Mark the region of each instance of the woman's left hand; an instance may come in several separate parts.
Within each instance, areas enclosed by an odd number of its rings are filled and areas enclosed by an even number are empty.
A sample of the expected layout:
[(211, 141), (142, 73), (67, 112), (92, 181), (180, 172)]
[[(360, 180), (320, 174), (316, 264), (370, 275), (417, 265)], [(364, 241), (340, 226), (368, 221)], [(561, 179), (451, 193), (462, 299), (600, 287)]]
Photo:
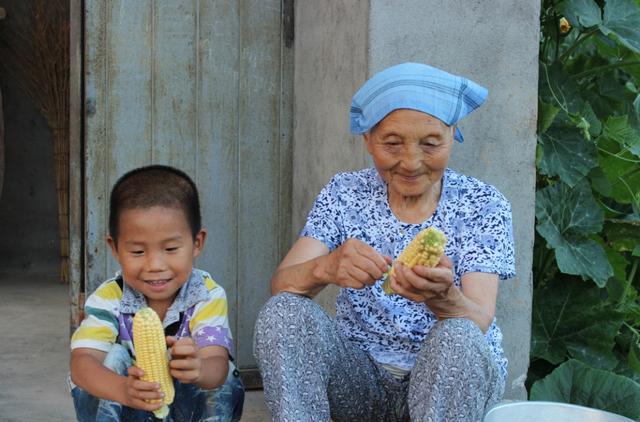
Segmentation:
[(435, 268), (417, 265), (411, 269), (399, 262), (394, 263), (395, 273), (391, 278), (391, 286), (394, 292), (412, 301), (426, 303), (433, 312), (439, 317), (453, 317), (465, 315), (458, 315), (462, 297), (461, 291), (454, 285), (453, 264), (449, 257), (443, 256)]

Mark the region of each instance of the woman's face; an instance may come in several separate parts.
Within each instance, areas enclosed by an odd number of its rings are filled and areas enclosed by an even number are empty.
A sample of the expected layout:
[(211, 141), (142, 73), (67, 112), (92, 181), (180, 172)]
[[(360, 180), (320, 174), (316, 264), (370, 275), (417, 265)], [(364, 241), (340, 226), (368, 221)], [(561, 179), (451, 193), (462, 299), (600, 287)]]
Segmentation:
[(453, 142), (455, 127), (449, 127), (437, 118), (419, 111), (407, 109), (398, 109), (387, 115), (370, 133), (364, 134), (365, 141), (368, 151), (371, 155), (378, 171), (389, 187), (389, 195), (400, 195), (404, 197), (415, 197), (430, 192), (432, 187), (440, 181), (448, 162)]

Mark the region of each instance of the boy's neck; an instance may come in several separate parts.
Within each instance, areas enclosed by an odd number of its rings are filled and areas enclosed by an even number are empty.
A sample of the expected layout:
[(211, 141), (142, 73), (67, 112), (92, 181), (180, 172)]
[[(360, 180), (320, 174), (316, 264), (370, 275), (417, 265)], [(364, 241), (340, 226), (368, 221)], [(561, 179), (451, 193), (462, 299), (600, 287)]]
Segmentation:
[(177, 296), (177, 292), (173, 297), (162, 300), (151, 300), (148, 298), (146, 298), (148, 306), (154, 310), (158, 315), (161, 321), (164, 321), (167, 311), (173, 303)]

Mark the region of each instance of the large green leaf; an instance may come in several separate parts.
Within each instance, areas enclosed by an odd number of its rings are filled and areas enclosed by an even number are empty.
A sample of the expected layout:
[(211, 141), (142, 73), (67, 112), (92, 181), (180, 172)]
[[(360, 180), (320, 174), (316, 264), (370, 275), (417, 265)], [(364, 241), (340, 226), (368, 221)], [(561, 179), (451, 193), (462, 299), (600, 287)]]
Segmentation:
[(604, 174), (611, 184), (611, 197), (622, 204), (629, 204), (635, 201), (640, 201), (640, 160), (620, 146), (616, 141), (603, 136), (598, 139), (599, 151), (599, 164)]
[(601, 31), (606, 35), (612, 34), (622, 43), (629, 48), (640, 53), (640, 6), (633, 0), (608, 0), (605, 4), (603, 17), (603, 21), (600, 27)]
[(587, 238), (588, 235), (599, 232), (602, 228), (603, 220), (603, 212), (593, 197), (591, 190), (586, 181), (582, 180), (572, 188), (563, 183), (557, 183), (536, 192), (536, 216), (538, 223), (536, 227), (539, 234), (544, 237), (550, 247), (554, 248), (559, 269), (564, 273), (578, 275), (591, 279), (600, 286), (604, 286), (613, 273), (603, 248), (595, 241)]
[(563, 236), (572, 234), (577, 235), (587, 235), (599, 232), (602, 228), (603, 220), (603, 213), (592, 195), (589, 185), (584, 180), (572, 187), (562, 183), (556, 183), (537, 192), (536, 199), (536, 215), (539, 229), (551, 246), (555, 247)]
[(571, 360), (562, 364), (549, 375), (542, 380), (535, 382), (531, 389), (530, 400), (539, 401), (550, 401), (570, 403), (608, 411), (634, 419), (640, 418), (640, 385), (629, 378), (606, 371), (592, 368), (577, 361)]
[(587, 175), (591, 169), (597, 165), (597, 152), (594, 144), (585, 140), (580, 130), (573, 128), (563, 126), (561, 127), (552, 127), (545, 133), (540, 136), (542, 151), (542, 155), (539, 165), (539, 171), (543, 174), (551, 176), (559, 176), (561, 180), (570, 186), (573, 186)]
[(547, 287), (535, 289), (533, 300), (532, 325), (532, 357), (542, 358), (556, 365), (570, 356), (594, 366), (606, 369), (613, 369), (619, 363), (613, 352), (616, 336), (624, 320), (624, 314), (616, 311), (601, 299), (600, 289), (576, 280), (558, 280)]
[(601, 245), (594, 240), (582, 238), (568, 238), (556, 248), (555, 253), (558, 264), (558, 268), (564, 273), (577, 275), (591, 279), (600, 287), (605, 286), (608, 280), (613, 274), (613, 270)]
[(586, 28), (598, 25), (602, 22), (601, 9), (594, 0), (569, 0), (563, 3), (563, 13), (573, 26), (580, 26)]
[(640, 134), (629, 124), (627, 115), (623, 116), (611, 116), (606, 120), (603, 131), (603, 136), (620, 144), (621, 147), (626, 149), (636, 156), (640, 157)]

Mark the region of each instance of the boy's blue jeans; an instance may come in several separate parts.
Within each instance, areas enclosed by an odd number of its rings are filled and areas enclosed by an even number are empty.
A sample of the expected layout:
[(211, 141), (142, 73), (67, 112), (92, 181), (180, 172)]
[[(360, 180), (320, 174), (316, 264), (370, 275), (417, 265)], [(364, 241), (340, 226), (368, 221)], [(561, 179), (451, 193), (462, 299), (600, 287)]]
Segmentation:
[[(240, 420), (244, 399), (244, 389), (239, 374), (234, 365), (230, 361), (229, 368), (229, 374), (224, 385), (212, 390), (204, 390), (192, 384), (184, 384), (174, 380), (175, 392), (174, 402), (170, 405), (170, 414), (163, 420), (167, 422), (192, 422), (200, 421), (223, 422), (235, 422)], [(157, 421), (153, 413), (130, 408), (114, 401), (102, 400), (92, 396), (77, 386), (73, 386), (71, 392), (73, 399), (78, 422), (94, 421), (99, 422), (108, 422), (125, 421), (130, 422)], [(127, 375), (127, 368), (132, 365), (132, 360), (125, 348), (118, 344), (114, 345), (105, 358), (104, 365), (108, 368), (121, 375)]]

